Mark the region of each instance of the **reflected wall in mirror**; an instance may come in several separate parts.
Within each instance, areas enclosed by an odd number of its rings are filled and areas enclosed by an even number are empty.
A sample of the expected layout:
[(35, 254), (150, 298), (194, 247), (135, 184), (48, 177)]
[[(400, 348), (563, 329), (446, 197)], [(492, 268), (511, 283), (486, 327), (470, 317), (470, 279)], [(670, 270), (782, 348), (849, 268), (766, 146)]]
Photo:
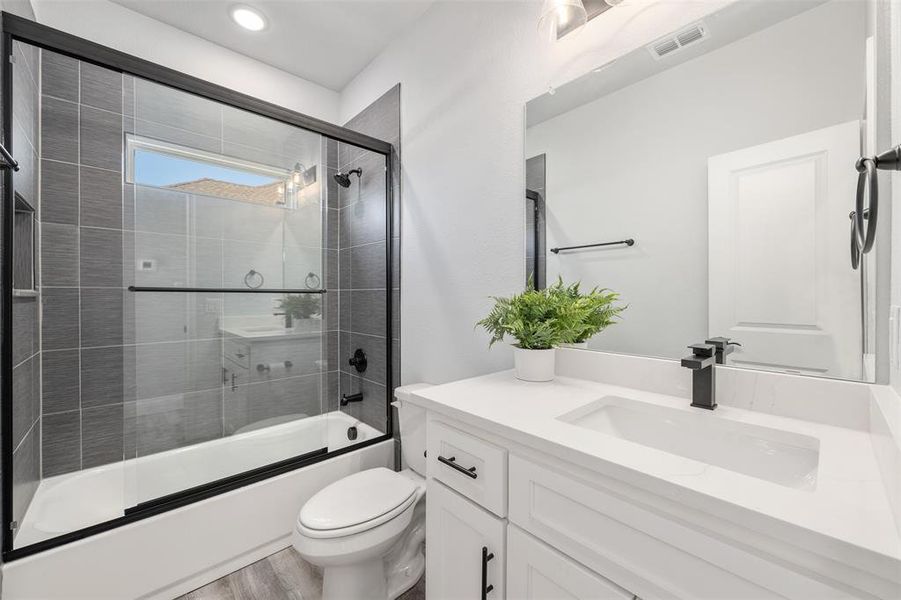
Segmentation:
[[(630, 307), (619, 323), (590, 340), (590, 349), (671, 358), (687, 355), (686, 345), (720, 335), (741, 343), (727, 359), (730, 365), (857, 380), (874, 380), (876, 337), (881, 335), (875, 302), (878, 286), (889, 286), (888, 273), (876, 272), (880, 241), (856, 271), (851, 265), (849, 212), (854, 209), (858, 156), (876, 154), (880, 129), (888, 131), (888, 119), (878, 120), (873, 99), (891, 84), (876, 75), (876, 6), (864, 0), (809, 0), (777, 2), (740, 1), (527, 103), (526, 275), (540, 287), (557, 279), (614, 289)], [(879, 186), (883, 205), (889, 204), (890, 185)]]

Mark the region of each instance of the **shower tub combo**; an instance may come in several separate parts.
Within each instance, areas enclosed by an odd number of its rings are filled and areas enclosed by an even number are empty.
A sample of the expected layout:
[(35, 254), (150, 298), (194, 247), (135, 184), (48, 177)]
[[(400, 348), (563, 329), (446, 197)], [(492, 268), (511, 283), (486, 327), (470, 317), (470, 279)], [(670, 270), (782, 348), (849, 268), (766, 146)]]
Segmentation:
[[(289, 545), (294, 519), (304, 501), (323, 486), (361, 469), (395, 464), (392, 415), (394, 318), (392, 144), (279, 107), (3, 12), (2, 140), (21, 168), (3, 171), (2, 357), (3, 598), (172, 598)], [(356, 247), (366, 247), (366, 272), (349, 262), (359, 290), (337, 268)], [(73, 176), (81, 185), (39, 185)]]
[(280, 461), (285, 456), (309, 456), (326, 451), (349, 447), (348, 430), (354, 428), (354, 442), (364, 442), (378, 438), (382, 433), (344, 413), (336, 411), (238, 434), (231, 437), (47, 478), (41, 481), (16, 537), (20, 544), (28, 545), (118, 518), (127, 508), (141, 503), (141, 498), (161, 498), (203, 484), (211, 478), (223, 479), (235, 472), (245, 472)]

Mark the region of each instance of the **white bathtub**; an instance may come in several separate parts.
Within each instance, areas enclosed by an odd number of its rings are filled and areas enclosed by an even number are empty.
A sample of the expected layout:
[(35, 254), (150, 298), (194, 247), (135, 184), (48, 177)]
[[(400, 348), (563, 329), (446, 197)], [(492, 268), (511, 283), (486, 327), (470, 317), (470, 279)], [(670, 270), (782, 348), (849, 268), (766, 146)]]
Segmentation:
[[(394, 467), (394, 442), (390, 439), (225, 493), (147, 518), (3, 565), (2, 600), (170, 600), (289, 546), (291, 533), (300, 508), (314, 493), (336, 480), (361, 470), (379, 467)], [(335, 448), (353, 420), (341, 415), (327, 423), (329, 434), (337, 436)], [(72, 475), (71, 479), (85, 477), (79, 489), (89, 497), (89, 472)], [(65, 496), (58, 494), (55, 502), (66, 502)]]
[[(303, 418), (199, 444), (53, 477), (42, 480), (16, 535), (15, 544), (17, 548), (123, 516), (125, 508), (237, 474), (325, 448), (331, 451), (380, 436), (381, 432), (338, 411), (316, 416)], [(357, 426), (358, 436), (353, 442), (348, 440), (347, 431), (350, 426)]]

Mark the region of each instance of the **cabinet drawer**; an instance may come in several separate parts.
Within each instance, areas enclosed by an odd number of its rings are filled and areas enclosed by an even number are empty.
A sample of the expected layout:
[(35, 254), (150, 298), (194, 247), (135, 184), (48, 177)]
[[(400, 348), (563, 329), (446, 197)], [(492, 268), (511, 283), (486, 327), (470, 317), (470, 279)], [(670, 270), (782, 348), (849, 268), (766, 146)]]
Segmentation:
[(429, 421), (427, 431), (427, 472), (429, 477), (440, 480), (455, 490), (499, 516), (504, 517), (507, 513), (507, 454), (505, 449), (473, 436), (438, 421)]
[(633, 600), (633, 594), (579, 564), (513, 525), (509, 525), (507, 532), (507, 596), (519, 600), (556, 600), (560, 599), (587, 600)]
[(766, 559), (681, 522), (670, 519), (596, 483), (584, 481), (514, 455), (510, 457), (510, 521), (594, 571), (647, 600), (662, 598), (689, 598), (695, 600), (797, 598), (822, 600), (855, 597), (780, 564)]
[(426, 558), (427, 562), (426, 595), (431, 600), (503, 600), (505, 596), (505, 553), (506, 545), (505, 536), (506, 522), (478, 506), (435, 480), (429, 480), (427, 484)]

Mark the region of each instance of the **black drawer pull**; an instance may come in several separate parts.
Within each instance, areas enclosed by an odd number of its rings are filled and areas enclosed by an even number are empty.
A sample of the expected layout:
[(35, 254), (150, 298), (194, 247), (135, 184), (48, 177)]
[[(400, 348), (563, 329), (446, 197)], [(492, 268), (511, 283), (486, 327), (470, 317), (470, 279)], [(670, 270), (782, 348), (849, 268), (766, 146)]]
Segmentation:
[(481, 552), (481, 600), (487, 600), (487, 594), (494, 589), (493, 585), (487, 585), (487, 570), (488, 562), (494, 558), (494, 553), (489, 553), (488, 548), (483, 546)]
[(455, 461), (455, 457), (446, 458), (446, 457), (439, 455), (438, 457), (438, 461), (446, 465), (471, 478), (476, 479), (477, 477), (475, 466), (471, 467), (468, 469), (459, 465)]

